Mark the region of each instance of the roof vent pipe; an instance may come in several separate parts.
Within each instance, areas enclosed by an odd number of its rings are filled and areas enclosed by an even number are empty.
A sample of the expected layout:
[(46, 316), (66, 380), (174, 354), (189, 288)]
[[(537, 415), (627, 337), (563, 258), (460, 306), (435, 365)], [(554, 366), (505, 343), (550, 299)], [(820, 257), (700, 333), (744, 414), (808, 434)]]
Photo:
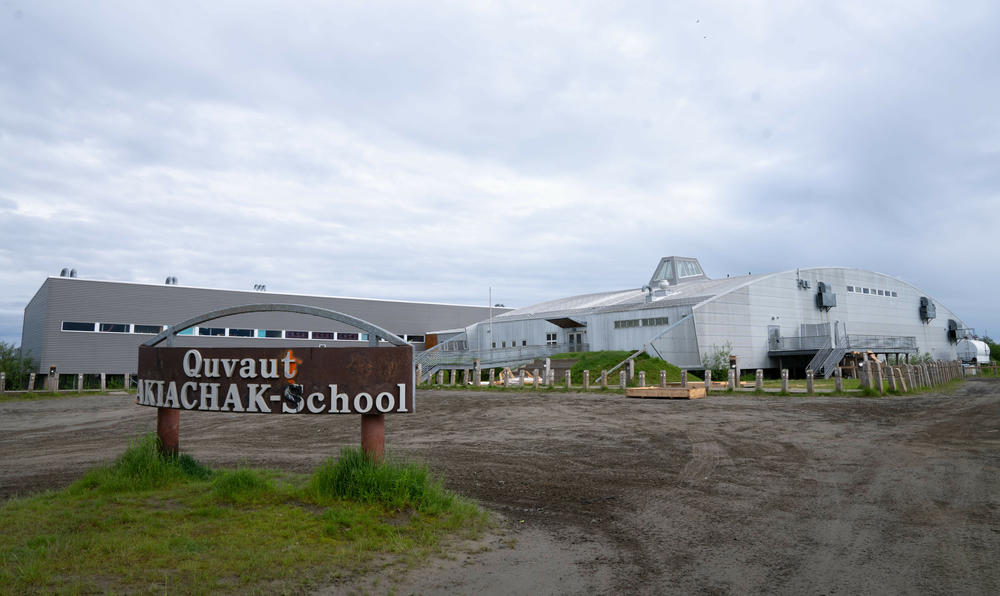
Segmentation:
[(77, 271), (74, 267), (74, 269), (71, 269), (69, 273), (69, 277), (74, 278), (78, 277), (77, 276)]
[(649, 303), (653, 301), (653, 288), (649, 285), (644, 285), (640, 290), (647, 292), (645, 303)]
[(65, 268), (65, 267), (61, 270), (60, 275), (60, 277), (67, 277), (69, 274), (69, 268)]

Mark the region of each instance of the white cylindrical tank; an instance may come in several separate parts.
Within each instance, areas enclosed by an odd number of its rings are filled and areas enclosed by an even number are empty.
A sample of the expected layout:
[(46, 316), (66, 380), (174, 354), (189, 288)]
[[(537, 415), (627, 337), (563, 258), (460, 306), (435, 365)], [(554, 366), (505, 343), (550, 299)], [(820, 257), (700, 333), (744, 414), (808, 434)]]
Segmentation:
[(988, 345), (984, 342), (972, 339), (962, 339), (958, 341), (957, 350), (958, 358), (965, 363), (973, 363), (984, 364), (990, 362), (990, 350)]

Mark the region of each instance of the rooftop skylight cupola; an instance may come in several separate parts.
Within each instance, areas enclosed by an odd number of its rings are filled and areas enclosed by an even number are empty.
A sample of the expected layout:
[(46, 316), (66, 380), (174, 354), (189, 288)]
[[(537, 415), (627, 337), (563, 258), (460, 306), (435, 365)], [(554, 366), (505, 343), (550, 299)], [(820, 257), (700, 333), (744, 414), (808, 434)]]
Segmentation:
[(665, 289), (669, 286), (692, 281), (709, 279), (704, 273), (699, 261), (695, 258), (674, 256), (662, 257), (650, 280), (648, 285), (653, 291)]

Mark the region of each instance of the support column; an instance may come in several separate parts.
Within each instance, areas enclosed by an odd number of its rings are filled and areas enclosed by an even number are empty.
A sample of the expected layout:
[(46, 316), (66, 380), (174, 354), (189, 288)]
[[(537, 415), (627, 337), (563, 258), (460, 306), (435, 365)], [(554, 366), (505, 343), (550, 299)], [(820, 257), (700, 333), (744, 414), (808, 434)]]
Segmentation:
[(177, 456), (179, 449), (179, 419), (180, 409), (164, 408), (161, 407), (157, 409), (157, 433), (160, 443), (160, 455)]
[(361, 427), (361, 450), (370, 457), (377, 461), (381, 461), (384, 459), (385, 449), (384, 441), (385, 431), (385, 414), (381, 413), (377, 414), (362, 414)]

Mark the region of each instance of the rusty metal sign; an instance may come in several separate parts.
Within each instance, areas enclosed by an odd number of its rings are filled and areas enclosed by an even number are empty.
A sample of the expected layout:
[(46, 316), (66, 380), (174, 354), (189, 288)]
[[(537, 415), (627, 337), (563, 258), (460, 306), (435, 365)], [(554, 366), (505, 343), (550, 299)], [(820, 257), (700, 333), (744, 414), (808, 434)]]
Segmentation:
[(141, 346), (139, 350), (137, 404), (154, 407), (187, 410), (271, 414), (374, 414), (409, 413), (414, 411), (412, 349), (408, 346), (341, 348), (280, 347), (262, 348), (168, 348)]

